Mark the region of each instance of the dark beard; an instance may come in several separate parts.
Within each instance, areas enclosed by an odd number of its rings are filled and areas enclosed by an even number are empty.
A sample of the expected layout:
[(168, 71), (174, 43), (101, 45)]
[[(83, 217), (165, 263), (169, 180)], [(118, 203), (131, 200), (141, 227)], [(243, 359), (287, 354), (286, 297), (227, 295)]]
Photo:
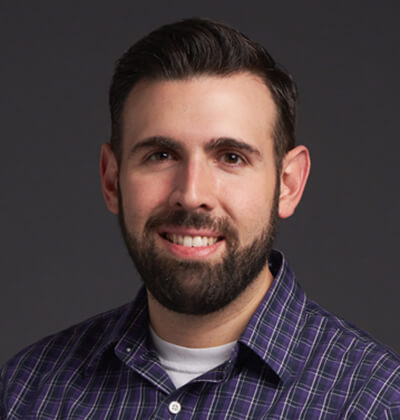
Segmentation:
[[(205, 315), (219, 310), (233, 301), (255, 280), (267, 263), (275, 235), (278, 215), (279, 188), (276, 188), (269, 222), (260, 234), (251, 244), (245, 247), (239, 247), (238, 231), (229, 223), (228, 218), (213, 219), (208, 214), (201, 212), (188, 212), (182, 209), (160, 213), (149, 218), (144, 228), (144, 233), (141, 241), (130, 234), (125, 223), (121, 195), (119, 199), (119, 222), (123, 238), (125, 242), (129, 253), (147, 289), (161, 305), (175, 312), (196, 315)], [(159, 254), (155, 247), (154, 235), (157, 227), (162, 225), (212, 229), (222, 235), (226, 243), (226, 254), (221, 262), (215, 263), (196, 261), (180, 261), (172, 257), (167, 257)]]

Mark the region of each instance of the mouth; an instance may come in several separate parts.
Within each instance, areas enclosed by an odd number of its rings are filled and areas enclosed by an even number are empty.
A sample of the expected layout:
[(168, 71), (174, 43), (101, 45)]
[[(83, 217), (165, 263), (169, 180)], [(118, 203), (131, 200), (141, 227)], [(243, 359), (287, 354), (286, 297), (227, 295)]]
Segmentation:
[(189, 248), (209, 247), (223, 240), (223, 236), (214, 236), (192, 235), (185, 235), (163, 232), (165, 233), (161, 233), (161, 236), (168, 241), (173, 244), (178, 245)]

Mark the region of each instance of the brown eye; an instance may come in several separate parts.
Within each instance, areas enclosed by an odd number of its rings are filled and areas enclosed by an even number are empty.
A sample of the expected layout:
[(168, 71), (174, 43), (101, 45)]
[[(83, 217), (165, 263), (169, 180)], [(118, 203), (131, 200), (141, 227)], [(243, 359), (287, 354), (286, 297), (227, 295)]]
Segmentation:
[(222, 155), (222, 158), (221, 158), (224, 163), (234, 166), (241, 165), (245, 163), (244, 159), (239, 155), (236, 153), (231, 152), (227, 152)]

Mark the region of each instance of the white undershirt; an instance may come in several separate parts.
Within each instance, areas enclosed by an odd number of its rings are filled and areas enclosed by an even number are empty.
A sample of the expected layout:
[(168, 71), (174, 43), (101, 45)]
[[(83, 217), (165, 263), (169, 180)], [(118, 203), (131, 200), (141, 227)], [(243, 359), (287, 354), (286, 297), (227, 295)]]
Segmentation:
[(150, 326), (150, 333), (155, 347), (158, 353), (159, 359), (161, 364), (168, 374), (176, 388), (178, 388), (189, 382), (193, 379), (218, 366), (228, 360), (234, 347), (237, 342), (233, 342), (214, 347), (204, 348), (188, 348), (170, 343), (160, 338)]

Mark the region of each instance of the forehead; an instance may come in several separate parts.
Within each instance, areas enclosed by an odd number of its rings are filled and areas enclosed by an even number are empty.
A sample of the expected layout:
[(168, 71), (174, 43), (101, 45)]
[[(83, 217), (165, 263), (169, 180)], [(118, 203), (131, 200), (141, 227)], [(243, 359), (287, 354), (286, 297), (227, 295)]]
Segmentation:
[(206, 142), (213, 138), (223, 137), (240, 138), (252, 143), (265, 142), (272, 145), (272, 136), (277, 112), (271, 93), (261, 78), (253, 74), (245, 72), (227, 76), (200, 76), (182, 80), (157, 81), (151, 80), (142, 80), (135, 86), (129, 94), (123, 109), (122, 127), (123, 149), (127, 146), (132, 146), (135, 142), (151, 136), (162, 136), (174, 138), (188, 145), (201, 142)]

